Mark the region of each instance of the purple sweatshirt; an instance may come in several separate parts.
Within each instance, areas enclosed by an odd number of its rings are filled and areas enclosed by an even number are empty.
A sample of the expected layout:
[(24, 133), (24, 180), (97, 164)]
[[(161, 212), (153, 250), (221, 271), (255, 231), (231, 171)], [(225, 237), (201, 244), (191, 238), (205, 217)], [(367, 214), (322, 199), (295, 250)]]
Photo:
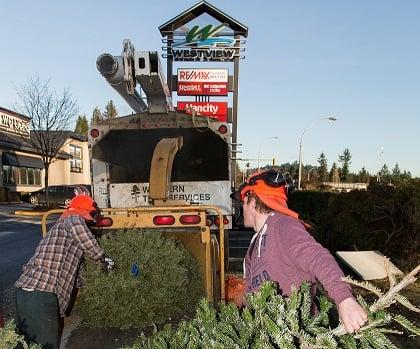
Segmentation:
[(271, 280), (277, 283), (281, 294), (287, 296), (291, 293), (292, 285), (299, 287), (304, 280), (312, 283), (311, 294), (315, 296), (315, 281), (319, 280), (337, 306), (343, 300), (352, 296), (351, 287), (339, 279), (344, 276), (333, 256), (309, 234), (299, 220), (280, 213), (271, 213), (260, 231), (254, 235), (245, 258), (245, 274), (248, 293), (256, 291), (264, 280)]

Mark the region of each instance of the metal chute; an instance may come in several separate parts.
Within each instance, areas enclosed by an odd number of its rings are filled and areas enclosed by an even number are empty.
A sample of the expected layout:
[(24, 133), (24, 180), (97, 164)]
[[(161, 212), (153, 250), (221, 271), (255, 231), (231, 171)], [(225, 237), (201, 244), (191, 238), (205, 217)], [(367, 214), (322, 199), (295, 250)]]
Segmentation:
[[(135, 51), (133, 46), (129, 40), (124, 40), (123, 45), (123, 51), (121, 56), (114, 56), (108, 53), (100, 55), (97, 60), (97, 67), (100, 72), (110, 84), (130, 106), (136, 112), (143, 112), (147, 110), (151, 113), (165, 113), (173, 109), (171, 98), (171, 94), (168, 87), (165, 82), (165, 78), (157, 51)], [(146, 95), (147, 104), (142, 98), (140, 94), (136, 89), (137, 82)]]

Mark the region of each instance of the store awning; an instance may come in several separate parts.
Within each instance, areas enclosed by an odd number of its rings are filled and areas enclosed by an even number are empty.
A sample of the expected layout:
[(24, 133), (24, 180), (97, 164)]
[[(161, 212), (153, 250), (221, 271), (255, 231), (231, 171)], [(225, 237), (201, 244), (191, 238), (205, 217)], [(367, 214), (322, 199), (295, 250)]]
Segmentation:
[(44, 168), (43, 161), (39, 158), (32, 157), (10, 153), (3, 153), (2, 156), (2, 160), (3, 164), (13, 166), (21, 167), (38, 168), (40, 169)]

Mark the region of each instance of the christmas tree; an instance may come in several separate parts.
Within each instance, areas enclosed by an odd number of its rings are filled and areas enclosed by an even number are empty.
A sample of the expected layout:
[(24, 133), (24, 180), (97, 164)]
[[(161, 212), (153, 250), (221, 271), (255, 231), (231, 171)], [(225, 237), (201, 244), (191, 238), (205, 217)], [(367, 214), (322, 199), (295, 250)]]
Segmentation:
[(76, 310), (81, 316), (85, 325), (92, 327), (111, 327), (126, 328), (137, 327), (141, 328), (154, 323), (164, 323), (170, 319), (179, 318), (194, 313), (195, 306), (203, 295), (203, 287), (197, 262), (180, 243), (173, 239), (165, 238), (155, 231), (139, 230), (132, 229), (105, 235), (101, 239), (100, 244), (105, 249), (105, 254), (113, 259), (115, 263), (115, 268), (109, 272), (103, 271), (98, 263), (91, 261), (87, 261), (87, 266), (83, 274), (84, 284), (79, 293)]
[(240, 310), (233, 304), (221, 304), (218, 311), (206, 301), (202, 300), (197, 309), (196, 315), (192, 320), (183, 322), (175, 329), (169, 324), (149, 338), (142, 336), (131, 349), (157, 349), (161, 348), (172, 349), (194, 348), (215, 349), (242, 349), (247, 348), (264, 349), (273, 348), (332, 349), (337, 348), (352, 349), (363, 348), (376, 349), (397, 348), (385, 335), (391, 333), (402, 333), (388, 327), (395, 321), (411, 334), (420, 335), (420, 329), (401, 315), (395, 315), (387, 309), (392, 304), (397, 302), (415, 312), (420, 311), (399, 293), (402, 288), (415, 281), (415, 275), (420, 270), (420, 265), (398, 283), (392, 273), (388, 271), (390, 287), (386, 293), (368, 282), (358, 282), (346, 277), (346, 281), (364, 288), (376, 295), (377, 299), (371, 305), (362, 297), (358, 295), (358, 300), (368, 314), (369, 320), (360, 330), (352, 334), (347, 333), (344, 326), (340, 325), (334, 329), (330, 328), (329, 310), (333, 306), (324, 295), (319, 297), (319, 313), (315, 316), (311, 315), (311, 305), (310, 286), (304, 282), (299, 289), (294, 289), (289, 298), (284, 298), (277, 294), (275, 283), (265, 282), (258, 293), (246, 295), (246, 306)]

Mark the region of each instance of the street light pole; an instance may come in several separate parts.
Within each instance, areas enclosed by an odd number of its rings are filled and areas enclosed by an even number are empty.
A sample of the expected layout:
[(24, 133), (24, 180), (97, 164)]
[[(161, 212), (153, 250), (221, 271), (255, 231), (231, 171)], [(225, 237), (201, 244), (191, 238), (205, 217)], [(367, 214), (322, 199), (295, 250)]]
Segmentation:
[(308, 129), (309, 129), (316, 123), (321, 120), (337, 121), (335, 120), (338, 120), (334, 117), (325, 117), (314, 120), (307, 128), (305, 128), (300, 138), (299, 147), (299, 162), (298, 181), (298, 187), (299, 191), (301, 188), (301, 184), (302, 166), (302, 144), (303, 138)]
[(258, 158), (257, 167), (259, 171), (260, 168), (260, 157), (262, 144), (264, 140), (274, 139), (278, 139), (280, 137), (275, 136), (273, 137), (271, 137), (265, 138), (260, 141), (258, 153)]
[(308, 172), (308, 183), (310, 180), (310, 175), (311, 171), (315, 170), (316, 168), (317, 167), (312, 167)]

